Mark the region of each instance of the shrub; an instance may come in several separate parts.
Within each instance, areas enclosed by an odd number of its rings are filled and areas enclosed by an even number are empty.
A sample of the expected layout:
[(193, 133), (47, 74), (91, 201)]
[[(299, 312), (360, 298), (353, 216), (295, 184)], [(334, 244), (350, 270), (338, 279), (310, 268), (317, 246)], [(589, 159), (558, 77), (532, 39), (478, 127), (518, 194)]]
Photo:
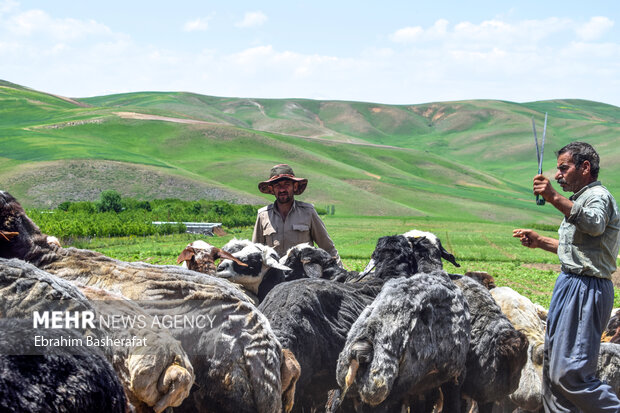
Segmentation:
[(101, 193), (100, 201), (98, 204), (98, 208), (99, 212), (110, 212), (110, 211), (118, 213), (122, 210), (121, 197), (119, 193), (113, 190), (108, 190)]

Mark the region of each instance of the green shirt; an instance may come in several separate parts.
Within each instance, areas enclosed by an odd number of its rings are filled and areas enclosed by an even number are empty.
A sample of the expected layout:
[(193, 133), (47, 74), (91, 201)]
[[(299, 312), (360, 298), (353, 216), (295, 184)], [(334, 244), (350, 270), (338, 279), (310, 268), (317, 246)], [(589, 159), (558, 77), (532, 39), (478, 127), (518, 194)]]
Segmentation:
[(610, 279), (616, 268), (616, 259), (618, 255), (620, 244), (620, 217), (615, 199), (611, 194), (600, 182), (596, 181), (583, 188), (568, 199), (574, 202), (569, 216), (565, 217), (559, 229), (559, 241), (558, 254), (562, 267), (562, 272)]

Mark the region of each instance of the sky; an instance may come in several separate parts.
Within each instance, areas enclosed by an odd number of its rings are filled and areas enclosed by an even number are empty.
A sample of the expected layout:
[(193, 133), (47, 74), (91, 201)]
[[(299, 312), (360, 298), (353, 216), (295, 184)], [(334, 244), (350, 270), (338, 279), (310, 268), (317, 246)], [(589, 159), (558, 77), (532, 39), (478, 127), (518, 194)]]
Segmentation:
[(556, 99), (586, 99), (620, 106), (620, 1), (492, 0), (447, 1), (389, 0), (236, 1), (232, 0), (161, 1), (157, 0), (54, 1), (0, 0), (0, 79), (43, 91), (70, 97), (85, 97), (140, 91), (182, 91), (225, 97), (273, 98), (301, 98), (329, 100), (349, 100), (390, 104), (413, 104), (474, 99), (494, 99), (522, 102)]

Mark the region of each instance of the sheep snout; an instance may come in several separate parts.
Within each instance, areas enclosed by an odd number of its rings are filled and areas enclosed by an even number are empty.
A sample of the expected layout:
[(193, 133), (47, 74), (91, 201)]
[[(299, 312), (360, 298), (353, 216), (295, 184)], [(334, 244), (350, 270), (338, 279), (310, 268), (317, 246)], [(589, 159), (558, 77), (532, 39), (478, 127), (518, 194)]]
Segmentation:
[(179, 406), (188, 395), (194, 380), (192, 374), (185, 368), (175, 364), (168, 367), (164, 373), (160, 377), (158, 385), (158, 391), (165, 395), (153, 406), (153, 410), (157, 413), (159, 413), (165, 410), (170, 406), (173, 407)]

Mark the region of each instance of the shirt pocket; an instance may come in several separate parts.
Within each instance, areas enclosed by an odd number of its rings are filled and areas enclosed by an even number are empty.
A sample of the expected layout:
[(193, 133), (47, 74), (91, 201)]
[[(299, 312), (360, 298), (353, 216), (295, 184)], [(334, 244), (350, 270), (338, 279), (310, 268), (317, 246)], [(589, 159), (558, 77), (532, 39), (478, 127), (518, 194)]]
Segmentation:
[(276, 232), (275, 230), (269, 221), (265, 222), (263, 222), (262, 228), (263, 236), (265, 239), (267, 245), (270, 246), (274, 246), (275, 239), (274, 238)]
[(308, 243), (311, 245), (310, 226), (306, 224), (293, 224), (292, 227), (294, 240), (293, 240), (295, 244)]

